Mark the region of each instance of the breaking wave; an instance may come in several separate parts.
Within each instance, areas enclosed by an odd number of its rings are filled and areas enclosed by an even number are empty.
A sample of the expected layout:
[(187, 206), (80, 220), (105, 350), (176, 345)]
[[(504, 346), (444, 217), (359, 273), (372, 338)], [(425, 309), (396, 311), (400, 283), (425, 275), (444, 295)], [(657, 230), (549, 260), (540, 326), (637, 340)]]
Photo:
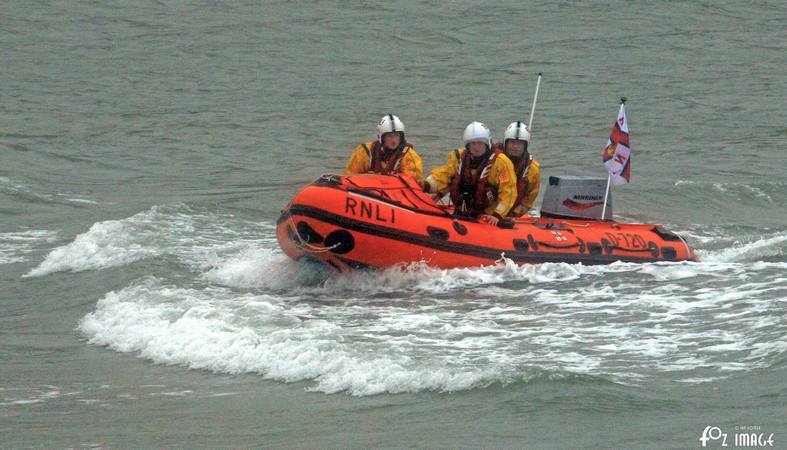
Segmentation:
[(238, 220), (231, 215), (222, 215), (195, 211), (183, 204), (167, 206), (155, 206), (148, 210), (125, 219), (104, 221), (93, 224), (88, 231), (79, 235), (70, 243), (55, 249), (47, 255), (43, 262), (25, 276), (39, 276), (62, 271), (77, 272), (87, 270), (97, 270), (126, 265), (146, 258), (173, 255), (189, 266), (199, 268), (209, 266), (225, 252), (243, 248), (252, 243), (270, 244), (272, 237), (261, 237), (261, 231), (270, 230), (270, 225)]

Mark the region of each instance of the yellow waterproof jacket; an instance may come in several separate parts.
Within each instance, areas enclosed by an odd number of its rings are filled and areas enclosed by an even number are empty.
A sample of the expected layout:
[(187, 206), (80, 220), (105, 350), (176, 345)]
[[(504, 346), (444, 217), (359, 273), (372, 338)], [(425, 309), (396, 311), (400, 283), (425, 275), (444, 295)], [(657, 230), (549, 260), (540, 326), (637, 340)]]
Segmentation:
[[(504, 218), (514, 205), (517, 197), (516, 178), (514, 172), (513, 165), (508, 157), (501, 153), (497, 157), (491, 169), (488, 180), (489, 184), (495, 187), (497, 191), (497, 203), (487, 207), (484, 213), (490, 215), (495, 213)], [(434, 168), (426, 180), (430, 186), (430, 192), (446, 193), (449, 189), (454, 176), (459, 176), (458, 172), (460, 159), (465, 149), (460, 148), (449, 153), (446, 165)]]
[[(358, 146), (354, 151), (350, 158), (346, 167), (346, 171), (348, 175), (368, 173), (372, 171), (371, 164), (371, 152), (374, 142), (370, 142)], [(420, 157), (414, 148), (410, 148), (403, 156), (400, 164), (396, 171), (398, 173), (414, 176), (420, 184), (423, 180), (423, 164)]]
[[(526, 182), (518, 181), (517, 186), (518, 193), (517, 198), (518, 202), (512, 209), (509, 215), (513, 217), (519, 217), (525, 214), (532, 208), (535, 201), (538, 196), (540, 189), (540, 165), (537, 160), (532, 159), (527, 169), (524, 177)], [(524, 193), (519, 191), (520, 187), (524, 189)]]

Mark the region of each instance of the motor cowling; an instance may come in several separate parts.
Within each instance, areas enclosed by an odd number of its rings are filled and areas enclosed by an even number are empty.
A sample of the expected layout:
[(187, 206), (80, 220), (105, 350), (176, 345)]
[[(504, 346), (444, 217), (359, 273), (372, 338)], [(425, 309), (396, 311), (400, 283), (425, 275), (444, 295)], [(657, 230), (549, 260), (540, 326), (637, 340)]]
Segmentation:
[(603, 208), (607, 180), (603, 178), (584, 176), (550, 176), (548, 185), (543, 198), (540, 216), (545, 217), (599, 220), (612, 220), (612, 197), (611, 191), (607, 197), (607, 204), (603, 219), (601, 216)]

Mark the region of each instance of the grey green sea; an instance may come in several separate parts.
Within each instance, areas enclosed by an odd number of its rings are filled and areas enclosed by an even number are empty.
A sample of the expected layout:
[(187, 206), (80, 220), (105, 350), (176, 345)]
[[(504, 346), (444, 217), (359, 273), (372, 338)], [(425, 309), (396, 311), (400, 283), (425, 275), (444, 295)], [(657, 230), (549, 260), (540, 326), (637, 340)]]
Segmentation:
[[(733, 445), (741, 432), (772, 436), (773, 447), (787, 449), (787, 4), (779, 1), (367, 1), (7, 0), (0, 3), (0, 448), (723, 448), (714, 426)], [(544, 73), (529, 148), (542, 167), (542, 184), (555, 175), (607, 176), (600, 160), (622, 96), (626, 98), (632, 153), (632, 183), (613, 190), (615, 216), (618, 221), (661, 223), (688, 239), (702, 262), (590, 265), (555, 263), (519, 267), (503, 257), (493, 267), (441, 270), (422, 265), (339, 274), (314, 264), (291, 261), (276, 244), (275, 225), (280, 212), (297, 191), (324, 173), (341, 173), (353, 148), (374, 138), (380, 115), (397, 114), (428, 169), (443, 163), (471, 120), (486, 122), (498, 140), (508, 122), (528, 119), (538, 72)]]

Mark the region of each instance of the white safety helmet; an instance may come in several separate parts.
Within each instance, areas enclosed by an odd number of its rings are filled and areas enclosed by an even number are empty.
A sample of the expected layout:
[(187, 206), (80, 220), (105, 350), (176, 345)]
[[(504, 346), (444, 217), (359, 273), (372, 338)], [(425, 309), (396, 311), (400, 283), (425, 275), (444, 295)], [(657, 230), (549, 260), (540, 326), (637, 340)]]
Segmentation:
[(491, 134), (489, 128), (483, 123), (475, 121), (467, 126), (464, 131), (464, 142), (466, 147), (471, 142), (483, 142), (489, 147), (491, 147)]
[(524, 123), (520, 121), (517, 121), (510, 124), (506, 129), (504, 133), (504, 143), (510, 139), (514, 139), (529, 142), (531, 135)]
[(377, 137), (379, 142), (382, 143), (382, 139), (384, 134), (392, 132), (399, 132), (403, 143), (404, 141), (404, 135), (405, 127), (403, 123), (397, 115), (387, 114), (381, 118), (377, 126)]

